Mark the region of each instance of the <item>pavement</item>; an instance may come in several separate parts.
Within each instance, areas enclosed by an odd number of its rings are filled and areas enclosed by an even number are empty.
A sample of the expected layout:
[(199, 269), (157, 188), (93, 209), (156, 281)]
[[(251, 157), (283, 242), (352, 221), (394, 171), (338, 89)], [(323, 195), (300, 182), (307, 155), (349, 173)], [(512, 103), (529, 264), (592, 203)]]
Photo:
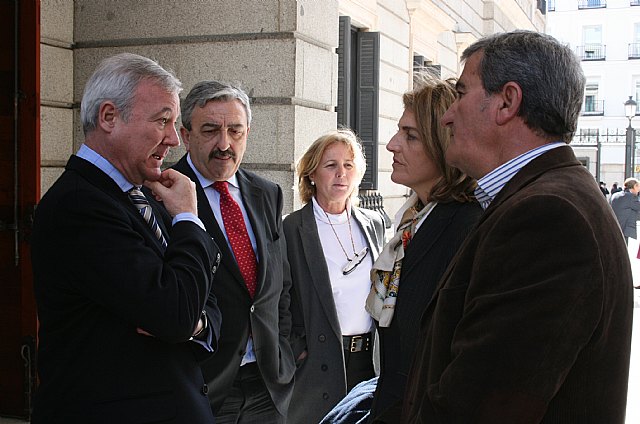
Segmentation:
[[(631, 357), (626, 418), (626, 424), (636, 424), (640, 423), (640, 290), (634, 290), (634, 304), (633, 331)], [(629, 243), (628, 250), (634, 278), (634, 285), (640, 285), (640, 260), (636, 257), (639, 247), (639, 240), (629, 239)], [(19, 419), (0, 417), (0, 424), (24, 424), (29, 422)]]

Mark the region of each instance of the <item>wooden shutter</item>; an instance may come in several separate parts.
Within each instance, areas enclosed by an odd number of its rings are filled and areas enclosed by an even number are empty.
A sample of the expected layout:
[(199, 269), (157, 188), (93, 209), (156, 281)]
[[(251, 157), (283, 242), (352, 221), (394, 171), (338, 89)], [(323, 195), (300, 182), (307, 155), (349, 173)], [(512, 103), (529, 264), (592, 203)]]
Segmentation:
[(357, 47), (356, 106), (356, 115), (355, 130), (362, 141), (367, 163), (367, 169), (360, 186), (363, 190), (377, 190), (378, 164), (377, 156), (378, 136), (379, 82), (380, 54), (380, 37), (378, 32), (358, 32), (356, 38)]
[(338, 58), (338, 81), (337, 104), (336, 110), (337, 114), (337, 122), (338, 126), (351, 127), (351, 81), (352, 77), (351, 66), (351, 20), (349, 16), (339, 16), (339, 45), (337, 50)]
[(419, 71), (424, 67), (424, 63), (425, 61), (424, 56), (420, 55), (414, 55), (413, 58), (413, 68), (414, 72)]

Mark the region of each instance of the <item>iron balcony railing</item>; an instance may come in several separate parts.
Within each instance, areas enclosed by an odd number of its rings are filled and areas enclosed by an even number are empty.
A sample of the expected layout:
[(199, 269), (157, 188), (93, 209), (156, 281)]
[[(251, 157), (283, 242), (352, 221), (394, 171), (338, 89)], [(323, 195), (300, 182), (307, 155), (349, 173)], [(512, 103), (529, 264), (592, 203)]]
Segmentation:
[(602, 8), (606, 8), (606, 0), (579, 0), (578, 3), (578, 9), (585, 9)]
[(371, 191), (363, 191), (358, 196), (360, 201), (359, 205), (360, 207), (376, 211), (380, 214), (384, 222), (386, 228), (391, 228), (392, 224), (392, 220), (387, 213), (384, 208), (383, 201), (383, 197), (380, 193)]
[(640, 6), (640, 0), (630, 0), (630, 6)]
[(547, 11), (555, 11), (556, 9), (556, 0), (548, 0), (547, 3)]
[(630, 43), (628, 46), (628, 58), (631, 59), (640, 59), (640, 43)]
[(626, 129), (615, 129), (607, 128), (607, 129), (599, 131), (595, 134), (590, 131), (584, 133), (580, 132), (576, 133), (571, 143), (573, 145), (595, 145), (599, 143), (613, 143), (622, 144), (626, 143)]
[(576, 53), (581, 60), (585, 61), (606, 60), (606, 45), (600, 44), (587, 44), (583, 46), (577, 46)]
[(584, 103), (583, 108), (580, 115), (587, 116), (600, 116), (604, 115), (604, 100), (592, 100), (586, 99)]

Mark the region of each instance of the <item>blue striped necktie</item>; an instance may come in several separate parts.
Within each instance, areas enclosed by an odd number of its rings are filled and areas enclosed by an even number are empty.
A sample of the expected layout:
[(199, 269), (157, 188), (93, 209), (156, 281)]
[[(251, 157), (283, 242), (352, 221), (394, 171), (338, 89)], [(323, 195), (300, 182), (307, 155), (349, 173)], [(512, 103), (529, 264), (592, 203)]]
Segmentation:
[(149, 203), (142, 191), (138, 187), (134, 186), (128, 193), (130, 199), (137, 208), (148, 224), (153, 232), (164, 248), (167, 248), (167, 243), (165, 237), (164, 237)]

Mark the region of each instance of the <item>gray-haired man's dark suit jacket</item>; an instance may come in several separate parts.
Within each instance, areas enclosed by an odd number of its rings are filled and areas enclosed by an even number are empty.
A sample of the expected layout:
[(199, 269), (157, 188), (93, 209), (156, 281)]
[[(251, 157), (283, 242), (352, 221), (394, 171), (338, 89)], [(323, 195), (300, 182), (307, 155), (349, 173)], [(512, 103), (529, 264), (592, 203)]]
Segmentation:
[[(40, 375), (40, 386), (36, 394), (32, 423), (204, 423), (213, 420), (202, 375), (195, 353), (205, 350), (189, 339), (201, 315), (213, 278), (212, 271), (220, 261), (218, 248), (205, 231), (192, 222), (179, 222), (168, 230), (163, 224), (169, 217), (162, 207), (153, 207), (158, 220), (170, 242), (165, 251), (149, 226), (128, 197), (109, 176), (89, 162), (74, 155), (69, 159), (65, 171), (43, 198), (36, 211), (32, 241), (32, 255), (35, 294), (40, 322), (38, 368)], [(213, 301), (208, 311), (214, 344), (220, 321), (220, 314)], [(153, 337), (137, 333), (137, 327), (151, 333)]]

